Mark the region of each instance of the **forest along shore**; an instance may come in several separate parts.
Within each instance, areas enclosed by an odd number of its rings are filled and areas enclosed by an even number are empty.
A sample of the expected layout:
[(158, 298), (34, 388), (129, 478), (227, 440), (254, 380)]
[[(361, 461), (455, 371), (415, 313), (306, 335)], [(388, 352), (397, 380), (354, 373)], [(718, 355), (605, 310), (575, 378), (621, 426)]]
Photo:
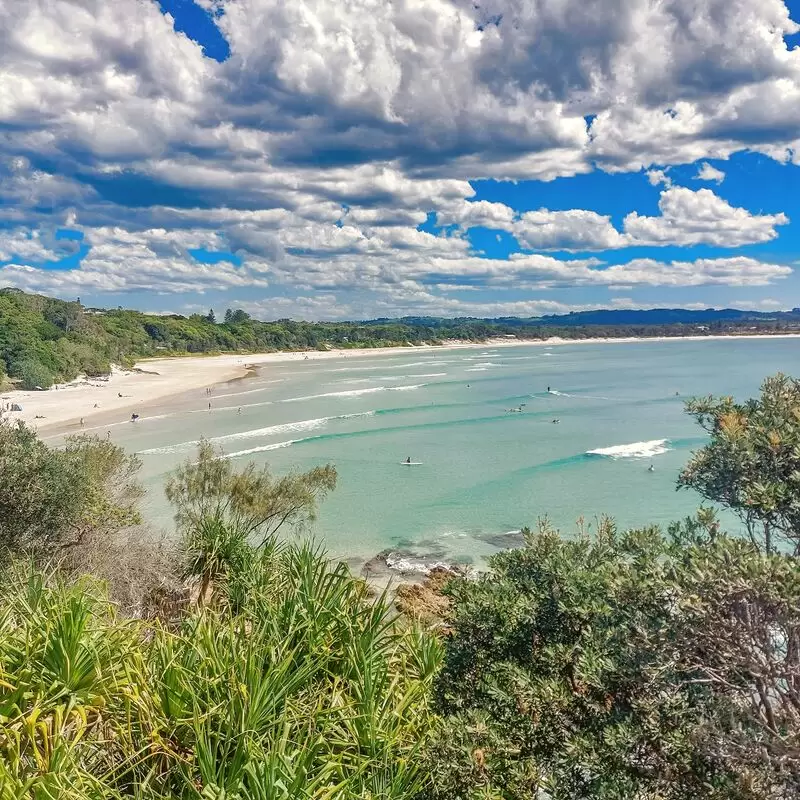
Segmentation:
[[(414, 345), (401, 347), (337, 349), (314, 351), (174, 357), (141, 360), (131, 369), (113, 368), (111, 374), (105, 377), (83, 378), (42, 391), (9, 390), (0, 394), (0, 408), (6, 418), (22, 420), (42, 433), (51, 436), (121, 421), (133, 414), (151, 413), (169, 399), (189, 391), (200, 390), (247, 376), (253, 368), (302, 360), (325, 360), (346, 357), (360, 357), (394, 353), (494, 347), (583, 345), (618, 343), (636, 343), (744, 338), (800, 338), (793, 334), (755, 334), (748, 335), (624, 338), (596, 338), (580, 340), (558, 338), (523, 340), (492, 339), (482, 342), (449, 342), (438, 345)], [(22, 410), (9, 410), (16, 405)]]

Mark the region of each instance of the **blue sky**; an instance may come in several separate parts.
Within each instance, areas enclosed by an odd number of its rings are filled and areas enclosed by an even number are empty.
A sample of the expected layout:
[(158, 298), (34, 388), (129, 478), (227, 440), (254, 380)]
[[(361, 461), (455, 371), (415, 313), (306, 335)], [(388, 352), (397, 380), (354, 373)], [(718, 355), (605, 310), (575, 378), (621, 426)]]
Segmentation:
[(3, 9), (0, 108), (0, 283), (101, 305), (187, 313), (207, 308), (243, 307), (262, 318), (332, 319), (425, 314), (456, 316), (536, 315), (599, 307), (734, 307), (768, 310), (800, 306), (800, 28), (800, 0), (679, 0), (667, 5), (650, 0), (586, 0), (423, 0), (382, 4), (323, 0), (36, 0)]

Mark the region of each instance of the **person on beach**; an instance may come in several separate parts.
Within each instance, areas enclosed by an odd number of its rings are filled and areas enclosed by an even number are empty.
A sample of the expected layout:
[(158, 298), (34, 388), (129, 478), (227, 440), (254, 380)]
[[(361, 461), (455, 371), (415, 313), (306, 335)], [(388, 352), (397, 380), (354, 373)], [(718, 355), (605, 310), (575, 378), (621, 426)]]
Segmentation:
[(208, 404), (208, 410), (210, 413), (212, 406), (211, 402), (210, 401)]
[(83, 428), (85, 423), (84, 424), (84, 419), (82, 416), (80, 419), (80, 427)]

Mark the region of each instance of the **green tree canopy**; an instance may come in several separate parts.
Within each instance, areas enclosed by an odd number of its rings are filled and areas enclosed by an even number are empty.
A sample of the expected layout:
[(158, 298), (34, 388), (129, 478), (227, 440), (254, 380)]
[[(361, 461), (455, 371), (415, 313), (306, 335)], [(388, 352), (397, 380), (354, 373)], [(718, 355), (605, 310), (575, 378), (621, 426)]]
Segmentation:
[(679, 487), (694, 489), (703, 497), (735, 513), (743, 522), (752, 542), (769, 553), (779, 541), (790, 547), (795, 554), (800, 554), (800, 381), (778, 374), (763, 383), (760, 397), (740, 404), (729, 397), (696, 399), (687, 403), (687, 410), (710, 435), (710, 443), (694, 454), (679, 478)]
[(111, 537), (115, 532), (140, 521), (137, 505), (142, 491), (136, 479), (139, 461), (111, 442), (85, 435), (68, 438), (63, 449), (49, 447), (21, 422), (0, 421), (0, 551), (29, 552), (41, 557), (63, 556), (66, 551), (86, 543), (93, 536)]
[(494, 556), (491, 571), (475, 580), (454, 579), (447, 590), (452, 602), (444, 664), (436, 684), (438, 709), (445, 716), (428, 760), (433, 782), (431, 797), (450, 800), (495, 797), (517, 800), (546, 796), (555, 800), (681, 800), (788, 797), (800, 794), (800, 640), (800, 571), (794, 559), (782, 555), (763, 556), (745, 540), (732, 540), (694, 521), (663, 535), (655, 528), (621, 533), (605, 522), (595, 537), (566, 541), (549, 528), (528, 536), (526, 547)]
[(204, 603), (210, 601), (219, 584), (224, 582), (247, 562), (254, 549), (259, 549), (285, 526), (302, 529), (315, 518), (318, 502), (336, 487), (336, 469), (329, 465), (301, 473), (295, 472), (279, 477), (274, 477), (267, 465), (259, 469), (252, 462), (237, 472), (232, 461), (216, 451), (208, 441), (202, 440), (196, 456), (178, 467), (165, 486), (166, 495), (176, 510), (175, 518), (182, 535), (185, 554), (185, 570), (188, 576), (200, 578), (199, 602)]

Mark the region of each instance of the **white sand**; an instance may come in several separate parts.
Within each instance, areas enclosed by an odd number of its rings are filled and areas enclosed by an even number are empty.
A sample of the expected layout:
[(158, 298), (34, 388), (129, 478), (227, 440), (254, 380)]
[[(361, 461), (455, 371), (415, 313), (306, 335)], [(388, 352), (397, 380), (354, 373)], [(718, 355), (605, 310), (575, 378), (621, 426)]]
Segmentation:
[(137, 363), (134, 371), (115, 370), (107, 379), (81, 379), (68, 385), (43, 391), (11, 391), (3, 393), (0, 404), (4, 406), (15, 403), (22, 407), (22, 412), (5, 412), (4, 416), (25, 421), (46, 434), (81, 430), (80, 419), (88, 428), (99, 422), (127, 417), (187, 391), (198, 390), (245, 376), (250, 372), (247, 368), (298, 360), (326, 360), (332, 358), (374, 356), (381, 354), (409, 351), (520, 346), (675, 341), (742, 338), (774, 339), (794, 337), (787, 335), (661, 337), (641, 339), (590, 339), (581, 341), (553, 338), (546, 340), (525, 341), (501, 339), (476, 344), (455, 342), (433, 347), (426, 345), (388, 348), (374, 348), (286, 353), (184, 357), (145, 360)]

